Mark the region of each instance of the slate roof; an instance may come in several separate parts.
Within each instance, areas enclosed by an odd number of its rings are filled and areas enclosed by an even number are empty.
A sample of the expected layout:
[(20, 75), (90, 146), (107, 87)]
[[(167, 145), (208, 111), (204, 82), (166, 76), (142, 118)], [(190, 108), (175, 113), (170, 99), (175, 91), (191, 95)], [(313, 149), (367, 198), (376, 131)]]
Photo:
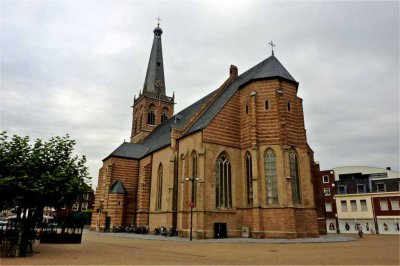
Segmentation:
[(252, 81), (263, 79), (267, 79), (278, 78), (291, 82), (298, 84), (295, 80), (279, 61), (274, 55), (273, 55), (256, 65), (242, 74), (232, 83), (224, 91), (215, 101), (214, 103), (210, 105), (204, 113), (199, 118), (187, 131), (184, 136), (188, 135), (207, 126), (228, 101), (236, 92), (239, 88)]
[(193, 104), (186, 108), (163, 123), (158, 126), (139, 144), (135, 144), (127, 142), (122, 143), (119, 147), (103, 160), (103, 161), (112, 156), (119, 157), (135, 159), (139, 159), (157, 150), (169, 145), (171, 140), (170, 131), (172, 126), (183, 127), (190, 118), (199, 110), (201, 106), (209, 100), (216, 91), (214, 91)]
[[(158, 27), (154, 29), (154, 37), (151, 51), (148, 65), (146, 75), (143, 91), (148, 91), (148, 92), (160, 94), (165, 96), (165, 91), (166, 91), (165, 87), (164, 70), (162, 50), (161, 36), (162, 32), (161, 28)], [(156, 86), (156, 80), (160, 81), (159, 87)]]
[(110, 188), (109, 193), (112, 194), (127, 194), (126, 190), (123, 184), (120, 180), (116, 180), (112, 185)]
[[(226, 88), (223, 91), (214, 102), (209, 105), (203, 113), (183, 135), (186, 136), (206, 127), (235, 93), (242, 87), (253, 81), (265, 79), (279, 78), (298, 85), (297, 81), (289, 73), (274, 55), (272, 55), (255, 66), (243, 73)], [(136, 144), (125, 142), (122, 144), (104, 160), (112, 156), (136, 159), (139, 159), (157, 150), (170, 145), (171, 138), (170, 134), (171, 126), (183, 127), (194, 114), (199, 111), (200, 107), (210, 99), (218, 91), (216, 90), (211, 93), (180, 112), (155, 128), (140, 144)]]

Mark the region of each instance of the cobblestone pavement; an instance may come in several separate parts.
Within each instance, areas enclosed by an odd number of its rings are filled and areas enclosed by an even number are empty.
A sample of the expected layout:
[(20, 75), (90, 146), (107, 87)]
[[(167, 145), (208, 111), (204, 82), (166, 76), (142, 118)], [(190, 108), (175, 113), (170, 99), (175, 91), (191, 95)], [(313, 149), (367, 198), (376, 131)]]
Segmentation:
[[(368, 235), (358, 240), (356, 236), (332, 235), (320, 239), (321, 243), (314, 243), (312, 239), (300, 240), (286, 240), (281, 243), (272, 243), (278, 240), (229, 239), (219, 240), (195, 240), (189, 243), (188, 239), (168, 238), (157, 236), (146, 236), (148, 239), (140, 239), (146, 237), (121, 233), (113, 234), (101, 234), (89, 232), (84, 232), (82, 244), (37, 244), (33, 247), (35, 251), (33, 255), (25, 258), (9, 258), (0, 260), (0, 265), (197, 265), (300, 265), (320, 265), (324, 264), (349, 265), (400, 265), (399, 252), (400, 236), (386, 235)], [(342, 241), (347, 237), (351, 241), (337, 242), (331, 242), (335, 239)]]

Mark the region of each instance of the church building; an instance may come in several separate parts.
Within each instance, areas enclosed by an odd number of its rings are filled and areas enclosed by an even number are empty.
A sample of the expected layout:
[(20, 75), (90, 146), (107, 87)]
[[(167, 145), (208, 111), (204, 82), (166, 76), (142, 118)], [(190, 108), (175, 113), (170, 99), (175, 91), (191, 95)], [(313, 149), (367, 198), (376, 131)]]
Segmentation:
[(153, 30), (154, 38), (143, 88), (133, 103), (131, 137), (129, 142), (124, 142), (105, 158), (99, 174), (94, 207), (99, 211), (93, 214), (91, 229), (100, 231), (117, 226), (133, 225), (146, 226), (152, 229), (162, 226), (177, 229), (180, 237), (188, 237), (192, 225), (194, 238), (241, 237), (243, 228), (252, 238), (284, 238), (315, 237), (319, 235), (313, 188), (313, 152), (307, 143), (302, 101), (297, 95), (299, 84), (273, 54), (240, 75), (236, 66), (230, 66), (226, 81), (212, 92), (178, 113), (174, 113), (175, 96), (169, 96), (165, 82), (161, 37), (163, 32), (159, 25)]

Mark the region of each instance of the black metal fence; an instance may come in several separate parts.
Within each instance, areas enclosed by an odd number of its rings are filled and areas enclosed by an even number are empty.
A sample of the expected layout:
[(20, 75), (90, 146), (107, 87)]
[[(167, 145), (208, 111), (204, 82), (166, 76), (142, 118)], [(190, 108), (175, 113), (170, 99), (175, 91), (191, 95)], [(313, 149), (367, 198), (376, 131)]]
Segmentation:
[(5, 257), (24, 256), (28, 253), (33, 253), (33, 245), (36, 240), (40, 240), (40, 243), (54, 243), (81, 244), (84, 222), (80, 216), (75, 217), (73, 216), (69, 216), (52, 223), (30, 223), (29, 221), (20, 219), (11, 219), (7, 221), (2, 221), (0, 225), (0, 257)]

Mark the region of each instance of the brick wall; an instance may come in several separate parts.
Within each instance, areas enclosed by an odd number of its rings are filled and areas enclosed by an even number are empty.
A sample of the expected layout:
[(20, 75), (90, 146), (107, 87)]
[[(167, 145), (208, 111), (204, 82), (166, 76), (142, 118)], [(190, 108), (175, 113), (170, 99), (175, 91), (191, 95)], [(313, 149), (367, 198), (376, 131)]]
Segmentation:
[[(111, 221), (120, 220), (123, 225), (133, 223), (135, 218), (137, 201), (136, 194), (138, 183), (138, 168), (139, 162), (136, 160), (113, 157), (111, 157), (103, 162), (103, 166), (99, 172), (98, 185), (96, 189), (95, 202), (95, 209), (99, 208), (101, 199), (103, 202), (103, 215), (108, 215), (111, 217)], [(110, 187), (116, 180), (120, 180), (123, 184), (126, 190), (127, 194), (126, 194), (123, 206), (125, 210), (120, 209), (120, 211), (116, 212), (113, 204), (116, 204), (110, 198), (109, 191)], [(98, 220), (98, 214), (94, 212), (92, 220), (92, 229), (94, 229)], [(100, 226), (104, 226), (105, 219), (100, 221)], [(123, 212), (122, 217), (120, 212)]]
[[(138, 143), (142, 141), (149, 133), (155, 129), (155, 127), (161, 123), (161, 117), (163, 108), (168, 108), (168, 118), (172, 117), (174, 113), (174, 104), (170, 102), (166, 102), (142, 96), (143, 98), (138, 101), (133, 108), (132, 114), (131, 143)], [(156, 109), (155, 110), (155, 124), (153, 125), (147, 124), (147, 121), (149, 110), (150, 105), (154, 105)]]
[(138, 202), (137, 206), (137, 210), (136, 225), (148, 225), (149, 218), (149, 214), (151, 183), (151, 175), (152, 157), (148, 156), (140, 161), (139, 180), (139, 186), (137, 194)]
[[(218, 114), (211, 122), (203, 131), (203, 137), (205, 142), (214, 143), (236, 147), (240, 147), (240, 129), (239, 108), (239, 102), (240, 98), (237, 92), (222, 109)], [(218, 134), (215, 133), (218, 132)]]

